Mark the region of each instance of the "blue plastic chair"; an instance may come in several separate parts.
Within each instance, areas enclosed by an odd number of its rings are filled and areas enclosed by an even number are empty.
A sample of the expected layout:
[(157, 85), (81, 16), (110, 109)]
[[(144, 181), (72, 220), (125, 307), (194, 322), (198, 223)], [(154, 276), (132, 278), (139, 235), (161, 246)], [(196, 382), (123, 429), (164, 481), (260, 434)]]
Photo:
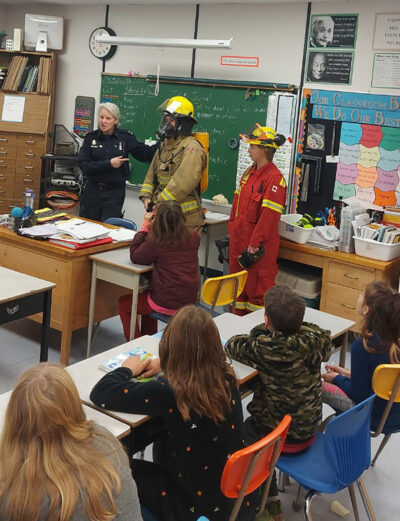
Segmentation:
[(312, 446), (307, 450), (296, 455), (285, 456), (281, 455), (276, 464), (278, 469), (298, 482), (300, 486), (308, 490), (305, 498), (304, 511), (305, 521), (312, 521), (310, 509), (312, 499), (319, 493), (335, 493), (344, 488), (348, 487), (356, 521), (359, 520), (357, 505), (354, 488), (354, 482), (356, 482), (370, 521), (376, 519), (364, 485), (360, 475), (370, 466), (371, 452), (370, 429), (371, 413), (375, 394), (347, 411), (334, 418), (327, 426), (325, 432), (318, 432)]
[(103, 221), (107, 224), (123, 227), (132, 230), (136, 231), (137, 227), (135, 222), (129, 219), (122, 218), (116, 217), (111, 217)]

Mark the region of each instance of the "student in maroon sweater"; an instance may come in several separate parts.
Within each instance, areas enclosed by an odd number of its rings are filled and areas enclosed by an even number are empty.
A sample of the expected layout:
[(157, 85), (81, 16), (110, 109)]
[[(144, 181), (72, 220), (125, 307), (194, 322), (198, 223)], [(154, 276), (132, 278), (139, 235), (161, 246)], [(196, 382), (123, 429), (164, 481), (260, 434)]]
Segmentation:
[[(141, 317), (141, 326), (136, 325), (134, 338), (148, 334), (157, 333), (157, 320), (150, 316), (153, 310), (172, 316), (179, 308), (196, 302), (199, 288), (198, 250), (200, 242), (200, 237), (198, 233), (187, 228), (185, 224), (185, 217), (179, 204), (174, 201), (166, 201), (158, 203), (152, 212), (146, 212), (141, 230), (136, 233), (130, 248), (130, 258), (133, 263), (142, 264), (153, 264), (152, 280), (150, 290), (140, 293), (138, 297), (137, 312)], [(119, 312), (123, 326), (126, 339), (129, 340), (130, 325), (132, 302), (132, 295), (121, 296), (119, 300)]]

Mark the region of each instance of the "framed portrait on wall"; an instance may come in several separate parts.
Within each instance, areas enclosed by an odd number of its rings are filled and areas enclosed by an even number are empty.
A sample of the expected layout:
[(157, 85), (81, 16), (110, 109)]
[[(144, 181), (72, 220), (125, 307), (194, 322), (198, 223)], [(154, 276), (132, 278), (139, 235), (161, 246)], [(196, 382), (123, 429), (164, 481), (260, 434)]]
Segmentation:
[(358, 21), (358, 14), (317, 14), (311, 16), (308, 37), (308, 48), (339, 48), (354, 49), (355, 47)]
[(310, 82), (340, 84), (350, 85), (352, 80), (353, 60), (354, 56), (353, 52), (326, 51), (314, 49), (316, 50), (308, 50), (305, 81)]

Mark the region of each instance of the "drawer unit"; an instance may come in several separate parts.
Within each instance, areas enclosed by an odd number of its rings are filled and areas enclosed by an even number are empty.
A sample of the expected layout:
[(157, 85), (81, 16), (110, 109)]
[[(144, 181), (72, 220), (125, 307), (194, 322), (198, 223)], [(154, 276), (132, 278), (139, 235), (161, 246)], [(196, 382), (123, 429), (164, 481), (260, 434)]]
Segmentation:
[(0, 158), (3, 159), (11, 160), (16, 158), (16, 152), (17, 148), (16, 145), (12, 145), (0, 143)]
[(356, 322), (360, 322), (360, 316), (357, 311), (356, 306), (361, 291), (362, 290), (338, 285), (329, 282), (327, 285), (327, 296), (326, 305), (324, 311)]
[(45, 138), (42, 136), (38, 135), (34, 135), (20, 134), (17, 140), (18, 148), (29, 147), (40, 147), (44, 152), (45, 144)]
[(18, 147), (17, 150), (17, 156), (16, 154), (17, 159), (25, 159), (30, 160), (35, 159), (39, 161), (40, 161), (41, 156), (44, 154), (44, 150), (42, 146), (34, 145), (35, 146), (30, 146), (24, 145), (26, 146)]
[(0, 158), (0, 176), (3, 175), (11, 175), (13, 178), (15, 174), (15, 161), (14, 159), (10, 160)]
[(36, 195), (35, 202), (37, 201), (40, 188), (40, 178), (34, 179), (26, 177), (19, 176), (15, 178), (13, 195), (15, 199), (20, 199), (24, 197), (24, 193), (26, 188), (30, 188), (34, 190)]
[(338, 284), (359, 290), (363, 290), (367, 284), (375, 280), (376, 276), (375, 270), (371, 269), (368, 269), (349, 264), (331, 261), (328, 267), (328, 281), (334, 284)]
[(0, 198), (12, 198), (14, 194), (14, 189), (13, 184), (9, 185), (5, 184), (2, 183), (0, 178)]
[(16, 176), (23, 176), (28, 173), (40, 177), (41, 171), (41, 164), (40, 160), (34, 159), (33, 160), (27, 159), (26, 160), (22, 159), (17, 159), (16, 164), (15, 170)]
[(6, 133), (0, 132), (0, 145), (7, 145), (16, 146), (17, 144), (17, 134), (10, 133)]
[(0, 172), (0, 187), (4, 187), (2, 188), (9, 187), (13, 187), (14, 185), (14, 178), (11, 174), (5, 175)]
[(10, 211), (16, 206), (20, 206), (22, 209), (23, 205), (23, 201), (21, 200), (16, 200), (13, 198), (8, 199), (6, 198), (0, 197), (0, 213), (10, 213)]

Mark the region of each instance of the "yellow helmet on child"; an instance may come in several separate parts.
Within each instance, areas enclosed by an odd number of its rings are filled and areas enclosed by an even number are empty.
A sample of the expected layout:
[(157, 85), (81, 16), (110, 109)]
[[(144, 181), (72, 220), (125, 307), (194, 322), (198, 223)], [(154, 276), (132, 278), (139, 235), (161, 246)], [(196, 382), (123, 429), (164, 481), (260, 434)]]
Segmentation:
[(269, 127), (263, 127), (257, 123), (254, 130), (249, 134), (240, 134), (240, 136), (246, 143), (260, 146), (269, 147), (276, 149), (285, 143), (286, 139), (283, 135), (275, 133), (277, 132)]
[(192, 119), (197, 123), (197, 121), (194, 116), (194, 108), (192, 103), (186, 98), (182, 96), (175, 96), (164, 101), (164, 103), (159, 106), (159, 109), (165, 112), (168, 112), (173, 115), (177, 117), (188, 117)]

